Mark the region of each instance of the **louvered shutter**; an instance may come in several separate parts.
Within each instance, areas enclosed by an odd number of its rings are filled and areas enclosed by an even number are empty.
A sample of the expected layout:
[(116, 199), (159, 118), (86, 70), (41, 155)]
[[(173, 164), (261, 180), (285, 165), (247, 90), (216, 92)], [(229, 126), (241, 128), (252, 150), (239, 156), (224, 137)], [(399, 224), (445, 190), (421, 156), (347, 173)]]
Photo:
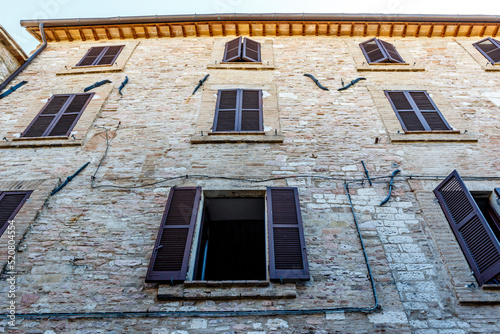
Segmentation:
[(395, 47), (391, 44), (387, 42), (380, 40), (377, 41), (383, 46), (385, 50), (387, 55), (390, 62), (403, 63), (404, 63), (404, 61), (397, 51)]
[(73, 128), (76, 123), (90, 101), (94, 94), (95, 93), (87, 93), (83, 94), (59, 95), (52, 96), (42, 110), (22, 134), (21, 137), (33, 137), (56, 136), (67, 136)]
[(76, 124), (81, 115), (90, 101), (94, 93), (89, 94), (81, 94), (73, 95), (73, 98), (65, 110), (59, 116), (59, 118), (55, 123), (47, 136), (68, 136), (71, 131)]
[(241, 59), (241, 53), (242, 37), (239, 37), (226, 43), (225, 48), (223, 60), (223, 62), (229, 62), (236, 61)]
[(124, 46), (122, 45), (118, 45), (120, 46), (110, 46), (105, 49), (102, 53), (102, 57), (93, 65), (112, 65), (120, 53)]
[(237, 111), (239, 104), (238, 94), (238, 90), (218, 90), (218, 96), (216, 110), (216, 114), (214, 120), (214, 125), (213, 127), (214, 131), (235, 131), (237, 128)]
[(493, 64), (498, 63), (500, 63), (500, 41), (497, 40), (489, 37), (473, 44), (476, 48), (480, 52)]
[(386, 91), (385, 93), (389, 100), (402, 126), (405, 131), (422, 131), (451, 130), (451, 128), (432, 101), (427, 92), (423, 91)]
[(262, 112), (262, 90), (242, 90), (241, 93), (242, 96), (241, 101), (241, 131), (263, 131)]
[(100, 47), (91, 47), (89, 51), (87, 53), (76, 66), (92, 66), (101, 55), (103, 51), (107, 48), (104, 46)]
[(189, 257), (197, 216), (201, 194), (201, 187), (191, 188), (173, 187), (170, 192), (166, 207), (160, 227), (146, 277), (146, 282), (161, 282), (176, 283), (184, 281), (187, 273)]
[(8, 227), (8, 221), (13, 220), (15, 216), (18, 212), (29, 196), (30, 196), (31, 192), (0, 192), (0, 237)]
[(380, 63), (386, 60), (387, 60), (387, 58), (380, 47), (375, 38), (372, 39), (367, 41), (359, 44), (360, 47), (368, 62), (369, 63)]
[(243, 43), (242, 50), (242, 54), (241, 58), (246, 61), (251, 62), (260, 62), (261, 60), (261, 44), (248, 38), (244, 38)]
[(273, 188), (269, 187), (267, 190), (267, 211), (269, 254), (269, 259), (270, 279), (282, 281), (299, 280), (309, 280), (309, 274), (307, 256), (297, 188)]
[(455, 169), (434, 191), (434, 192), (462, 250), (480, 285), (486, 283), (493, 278), (500, 274), (500, 245), (484, 217), (461, 178)]

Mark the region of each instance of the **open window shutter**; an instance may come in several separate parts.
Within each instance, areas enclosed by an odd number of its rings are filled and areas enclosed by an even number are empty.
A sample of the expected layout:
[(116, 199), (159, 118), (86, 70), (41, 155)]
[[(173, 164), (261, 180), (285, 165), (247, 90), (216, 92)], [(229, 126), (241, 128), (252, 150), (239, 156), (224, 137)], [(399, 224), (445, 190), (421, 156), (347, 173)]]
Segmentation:
[(218, 90), (218, 96), (216, 110), (213, 127), (214, 131), (235, 131), (237, 127), (236, 122), (237, 111), (239, 103), (238, 102), (238, 90)]
[(261, 60), (261, 44), (248, 38), (244, 38), (243, 42), (243, 46), (242, 50), (243, 50), (241, 58), (246, 61), (253, 62), (260, 62)]
[(267, 218), (268, 226), (269, 259), (270, 279), (282, 281), (297, 280), (309, 280), (309, 274), (305, 243), (297, 188), (273, 188), (269, 187), (267, 190), (267, 208), (268, 214)]
[(385, 94), (389, 99), (405, 131), (424, 131), (425, 129), (407, 98), (404, 92), (387, 92), (386, 90)]
[(387, 42), (380, 40), (377, 41), (385, 48), (385, 49), (387, 56), (388, 54), (389, 61), (399, 63), (404, 63), (404, 61), (397, 51), (395, 47), (391, 44)]
[(100, 56), (101, 54), (106, 48), (107, 47), (104, 46), (100, 47), (92, 47), (76, 66), (92, 66)]
[(8, 227), (8, 221), (13, 220), (15, 216), (27, 199), (30, 196), (31, 192), (0, 192), (0, 237)]
[(389, 58), (385, 55), (383, 50), (377, 42), (377, 41), (376, 37), (372, 39), (367, 41), (359, 44), (360, 47), (368, 62), (369, 63), (380, 63), (385, 61)]
[(170, 192), (166, 207), (160, 227), (146, 277), (146, 282), (163, 282), (176, 283), (184, 281), (187, 273), (189, 257), (201, 194), (201, 187), (178, 188), (174, 187)]
[(423, 91), (418, 92), (409, 92), (409, 94), (418, 108), (421, 114), (425, 120), (431, 131), (432, 130), (451, 130), (439, 111), (434, 105), (429, 97), (427, 92)]
[(263, 131), (262, 112), (262, 90), (242, 90), (241, 125), (241, 131)]
[(53, 126), (48, 136), (68, 136), (71, 131), (83, 112), (90, 101), (94, 93), (90, 93), (86, 94), (77, 94), (73, 96), (73, 98), (69, 104), (58, 118), (56, 122)]
[(44, 134), (51, 124), (56, 118), (59, 113), (63, 108), (71, 97), (71, 95), (54, 95), (48, 102), (37, 116), (24, 132), (21, 137), (40, 137)]
[(238, 60), (242, 59), (241, 58), (241, 53), (242, 37), (239, 37), (226, 43), (225, 48), (223, 60), (223, 62), (230, 62)]
[(487, 38), (473, 44), (492, 64), (499, 63), (500, 61), (500, 41), (496, 40), (492, 38)]
[(480, 285), (484, 284), (496, 276), (500, 273), (500, 245), (488, 224), (457, 171), (455, 169), (434, 191), (434, 192), (462, 250)]
[(115, 59), (117, 58), (124, 46), (122, 45), (118, 45), (120, 46), (110, 46), (105, 50), (103, 55), (102, 56), (97, 62), (98, 63), (93, 65), (110, 65), (114, 64)]

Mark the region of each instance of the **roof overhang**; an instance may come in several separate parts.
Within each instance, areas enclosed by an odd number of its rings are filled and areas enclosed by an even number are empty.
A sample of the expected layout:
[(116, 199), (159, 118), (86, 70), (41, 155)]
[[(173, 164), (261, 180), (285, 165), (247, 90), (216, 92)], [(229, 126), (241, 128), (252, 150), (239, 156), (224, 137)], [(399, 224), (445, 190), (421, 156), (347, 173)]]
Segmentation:
[(0, 43), (1, 43), (5, 46), (9, 53), (10, 53), (17, 59), (20, 64), (22, 64), (26, 61), (27, 57), (25, 53), (15, 40), (10, 36), (4, 28), (0, 25)]
[(498, 36), (500, 24), (500, 16), (480, 15), (420, 15), (384, 14), (209, 14), (193, 15), (146, 16), (74, 19), (26, 20), (20, 22), (38, 41), (42, 41), (38, 26), (42, 21), (49, 42), (84, 40), (107, 40), (131, 38), (196, 37), (249, 35), (247, 36), (316, 36), (361, 37), (372, 36), (395, 37), (469, 37)]

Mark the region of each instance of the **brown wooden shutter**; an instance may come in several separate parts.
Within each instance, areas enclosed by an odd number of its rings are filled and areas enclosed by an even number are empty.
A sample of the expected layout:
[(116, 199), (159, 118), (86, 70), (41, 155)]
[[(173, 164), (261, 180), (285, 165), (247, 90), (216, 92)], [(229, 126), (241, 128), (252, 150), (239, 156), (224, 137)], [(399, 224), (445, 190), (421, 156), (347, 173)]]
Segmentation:
[(260, 62), (261, 60), (261, 44), (248, 38), (244, 38), (243, 42), (242, 51), (243, 49), (241, 58), (246, 61), (251, 62)]
[(487, 38), (473, 44), (476, 49), (484, 55), (492, 64), (499, 63), (500, 63), (500, 41), (497, 40), (490, 37)]
[(422, 131), (451, 130), (451, 128), (430, 98), (427, 92), (423, 91), (384, 91), (389, 100), (402, 126), (405, 131)]
[(102, 57), (99, 59), (95, 65), (113, 65), (116, 59), (122, 50), (124, 46), (123, 45), (120, 45), (116, 46), (110, 46), (105, 49), (102, 53)]
[(367, 60), (369, 64), (376, 63), (404, 63), (404, 61), (397, 51), (393, 45), (389, 43), (376, 38), (374, 38), (359, 44), (361, 49)]
[(236, 61), (241, 59), (241, 52), (242, 38), (241, 36), (237, 38), (226, 43), (225, 48), (223, 60), (223, 62), (231, 62)]
[(189, 258), (201, 195), (201, 187), (188, 187), (182, 188), (173, 187), (170, 192), (161, 224), (159, 229), (158, 234), (146, 277), (146, 283), (157, 282), (177, 283), (184, 281), (187, 273)]
[(480, 285), (486, 283), (500, 273), (500, 245), (476, 203), (456, 170), (455, 169), (434, 191), (434, 192), (462, 250)]
[(21, 137), (34, 137), (57, 136), (68, 136), (71, 131), (93, 96), (95, 93), (83, 93), (85, 94), (57, 95), (52, 96), (42, 110), (22, 134)]
[(218, 95), (215, 118), (214, 119), (214, 125), (213, 127), (214, 131), (235, 131), (237, 127), (236, 123), (237, 121), (237, 111), (239, 104), (238, 94), (238, 90), (219, 90)]
[(400, 63), (404, 63), (404, 61), (397, 51), (395, 47), (391, 44), (387, 42), (380, 40), (377, 41), (385, 48), (385, 50), (387, 55), (390, 62)]
[(269, 259), (270, 279), (282, 281), (299, 280), (309, 280), (309, 274), (307, 256), (297, 188), (273, 188), (269, 187), (267, 190), (267, 212), (269, 247)]
[(89, 51), (87, 53), (80, 61), (76, 66), (90, 66), (94, 65), (94, 64), (104, 51), (107, 48), (104, 46), (100, 47), (91, 47)]
[(242, 90), (241, 107), (241, 131), (263, 131), (262, 110), (262, 90)]
[(32, 192), (0, 192), (0, 237), (8, 227), (8, 221), (13, 220), (15, 216), (21, 208)]

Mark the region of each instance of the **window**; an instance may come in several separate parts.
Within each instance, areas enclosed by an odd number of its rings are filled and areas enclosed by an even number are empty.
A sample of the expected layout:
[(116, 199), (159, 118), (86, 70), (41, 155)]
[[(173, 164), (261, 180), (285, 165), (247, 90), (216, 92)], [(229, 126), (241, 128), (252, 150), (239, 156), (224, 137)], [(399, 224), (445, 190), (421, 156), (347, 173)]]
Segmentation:
[(476, 49), (493, 64), (497, 64), (500, 63), (500, 41), (494, 39), (490, 37), (487, 38), (473, 44)]
[(76, 66), (78, 67), (85, 66), (113, 65), (116, 59), (124, 47), (124, 45), (120, 45), (116, 46), (109, 46), (91, 47), (87, 53), (80, 61)]
[(385, 94), (389, 100), (402, 126), (405, 131), (445, 131), (452, 130), (426, 91), (385, 91)]
[(226, 43), (224, 53), (223, 62), (261, 62), (261, 44), (248, 38), (239, 37)]
[(384, 63), (406, 63), (399, 54), (396, 49), (393, 45), (389, 43), (376, 38), (374, 38), (359, 44), (360, 47), (366, 59), (369, 64)]
[(0, 237), (9, 225), (9, 221), (14, 219), (15, 216), (21, 208), (31, 193), (26, 191), (22, 192), (9, 191), (7, 192), (0, 192)]
[(68, 136), (95, 93), (87, 93), (85, 94), (69, 94), (53, 95), (44, 107), (27, 128), (21, 135), (21, 137), (38, 137), (61, 136)]
[(253, 90), (234, 89), (230, 90), (219, 90), (218, 95), (213, 127), (213, 132), (242, 131), (263, 131), (262, 95), (262, 90)]
[(500, 252), (499, 233), (500, 221), (497, 209), (497, 197), (500, 191), (496, 190), (494, 195), (486, 196), (482, 194), (476, 195), (476, 200), (471, 194), (465, 185), (456, 169), (436, 188), (434, 192), (456, 238), (479, 284), (496, 283), (500, 280)]
[[(215, 196), (205, 195), (201, 210), (202, 188), (175, 188), (171, 189), (147, 273), (146, 282), (174, 283), (185, 282), (188, 270), (191, 248), (196, 256), (193, 273), (193, 280), (211, 280), (226, 281), (249, 280), (264, 280), (268, 277), (273, 280), (282, 282), (300, 280), (309, 280), (309, 272), (297, 188), (268, 188), (265, 194), (250, 196), (246, 193), (231, 192), (232, 196), (223, 196), (222, 192), (213, 192)], [(268, 262), (266, 264), (266, 222), (267, 226)], [(199, 213), (200, 215), (199, 234), (195, 231)], [(199, 235), (198, 240), (193, 240), (195, 235)]]

